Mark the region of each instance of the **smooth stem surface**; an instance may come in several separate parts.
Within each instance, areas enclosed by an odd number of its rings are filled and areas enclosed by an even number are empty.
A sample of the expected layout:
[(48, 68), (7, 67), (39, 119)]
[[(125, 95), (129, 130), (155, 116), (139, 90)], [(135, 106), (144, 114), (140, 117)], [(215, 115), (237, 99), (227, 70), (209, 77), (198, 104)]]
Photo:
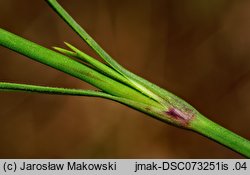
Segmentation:
[(191, 126), (193, 129), (195, 131), (201, 134), (218, 142), (223, 145), (224, 145), (233, 150), (249, 158), (250, 158), (250, 141), (232, 132), (212, 121), (208, 119), (201, 114), (197, 114), (197, 119), (192, 122)]

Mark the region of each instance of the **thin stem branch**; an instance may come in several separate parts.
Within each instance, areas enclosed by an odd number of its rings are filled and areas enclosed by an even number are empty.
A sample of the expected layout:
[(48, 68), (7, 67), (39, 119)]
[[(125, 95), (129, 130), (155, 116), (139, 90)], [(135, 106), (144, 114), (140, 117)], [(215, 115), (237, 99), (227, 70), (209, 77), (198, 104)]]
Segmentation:
[(152, 98), (160, 103), (164, 105), (166, 104), (162, 97), (157, 94), (161, 91), (165, 93), (170, 94), (172, 94), (166, 91), (165, 91), (161, 88), (136, 75), (129, 71), (124, 68), (118, 63), (103, 49), (99, 45), (81, 26), (77, 23), (61, 5), (55, 0), (46, 0), (48, 3), (58, 14), (86, 43), (106, 62), (118, 72), (129, 79), (130, 81), (130, 85), (136, 89), (137, 89), (149, 97)]
[(249, 158), (250, 158), (250, 141), (240, 136), (210, 120), (200, 114), (198, 114), (199, 117), (195, 120), (191, 124), (195, 131), (209, 138), (214, 140), (219, 143), (226, 146), (231, 149)]
[(135, 109), (158, 119), (159, 120), (165, 120), (163, 119), (165, 118), (160, 115), (162, 113), (162, 109), (156, 108), (153, 106), (149, 106), (148, 104), (142, 103), (136, 101), (121, 97), (114, 96), (106, 93), (105, 92), (90, 90), (75, 89), (63, 88), (54, 87), (42, 86), (34, 85), (22, 84), (14, 83), (0, 82), (0, 91), (15, 92), (21, 92), (40, 93), (45, 94), (62, 95), (81, 96), (85, 96), (98, 97), (115, 101)]
[(87, 82), (104, 91), (115, 96), (122, 97), (144, 103), (152, 105), (157, 107), (161, 106), (156, 102), (137, 91), (129, 87), (106, 76), (80, 63), (65, 56), (54, 51), (50, 50), (16, 35), (9, 32), (0, 28), (0, 45), (1, 45), (15, 51), (20, 53), (32, 59), (64, 72), (75, 77)]

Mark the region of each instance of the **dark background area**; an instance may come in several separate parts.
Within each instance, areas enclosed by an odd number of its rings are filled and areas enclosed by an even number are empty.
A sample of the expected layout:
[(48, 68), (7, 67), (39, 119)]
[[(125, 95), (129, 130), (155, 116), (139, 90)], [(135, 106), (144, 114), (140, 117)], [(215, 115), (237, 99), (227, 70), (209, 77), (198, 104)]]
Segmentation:
[[(250, 139), (249, 125), (250, 121), (250, 17), (250, 1), (208, 0), (130, 0), (123, 1), (109, 0), (77, 0), (71, 1), (61, 0), (59, 1), (68, 11), (98, 43), (120, 63), (133, 72), (163, 87), (188, 101), (202, 113), (227, 128), (246, 138)], [(19, 93), (0, 93), (0, 158), (7, 158), (242, 158), (240, 155), (200, 135), (164, 124), (145, 115), (120, 104), (107, 100), (95, 98)], [(92, 56), (97, 56), (79, 38), (52, 10), (44, 1), (16, 0), (0, 0), (0, 21), (1, 27), (47, 47), (56, 46), (64, 47), (63, 40), (71, 43)], [(88, 89), (93, 87), (81, 81), (1, 47), (0, 52), (0, 81), (23, 83), (52, 86)]]

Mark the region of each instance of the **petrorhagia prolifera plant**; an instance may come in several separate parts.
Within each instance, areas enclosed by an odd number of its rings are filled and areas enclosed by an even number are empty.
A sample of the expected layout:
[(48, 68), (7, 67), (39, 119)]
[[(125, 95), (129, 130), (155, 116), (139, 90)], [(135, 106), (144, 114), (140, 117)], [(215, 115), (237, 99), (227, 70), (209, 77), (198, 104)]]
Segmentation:
[(96, 43), (76, 21), (58, 4), (56, 0), (47, 0), (48, 3), (74, 31), (101, 57), (107, 63), (105, 64), (86, 54), (69, 43), (65, 43), (69, 49), (54, 47), (55, 51), (46, 48), (0, 28), (0, 45), (26, 56), (34, 60), (59, 70), (86, 82), (96, 87), (99, 91), (50, 87), (22, 84), (4, 82), (0, 82), (0, 90), (5, 92), (8, 91), (18, 91), (56, 94), (82, 96), (94, 96), (113, 100), (126, 105), (164, 122), (199, 133), (218, 142), (247, 157), (250, 157), (250, 141), (228, 130), (206, 118), (190, 105), (182, 99), (150, 82), (138, 76), (127, 70), (120, 65)]

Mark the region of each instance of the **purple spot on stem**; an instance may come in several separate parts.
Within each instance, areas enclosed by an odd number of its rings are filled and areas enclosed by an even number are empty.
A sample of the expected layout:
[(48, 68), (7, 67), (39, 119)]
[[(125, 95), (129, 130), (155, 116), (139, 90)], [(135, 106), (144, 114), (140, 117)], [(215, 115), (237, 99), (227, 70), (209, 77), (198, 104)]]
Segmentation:
[(191, 117), (187, 114), (186, 114), (179, 110), (174, 108), (172, 108), (167, 111), (166, 112), (168, 115), (175, 119), (180, 120), (188, 121), (190, 118)]

